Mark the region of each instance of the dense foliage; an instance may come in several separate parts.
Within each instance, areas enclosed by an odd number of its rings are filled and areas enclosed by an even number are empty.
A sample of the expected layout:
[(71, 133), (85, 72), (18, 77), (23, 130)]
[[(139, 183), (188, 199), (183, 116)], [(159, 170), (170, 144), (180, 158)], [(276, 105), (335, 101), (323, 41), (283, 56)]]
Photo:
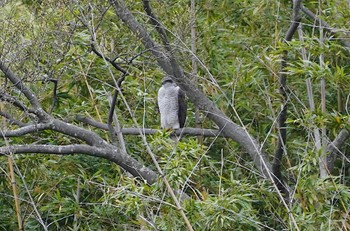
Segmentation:
[[(286, 206), (271, 182), (263, 178), (254, 166), (252, 159), (235, 142), (221, 137), (205, 138), (201, 145), (196, 137), (185, 136), (175, 146), (167, 130), (146, 138), (173, 189), (190, 197), (182, 202), (183, 208), (194, 230), (349, 230), (349, 214), (350, 192), (349, 187), (347, 145), (336, 163), (334, 176), (324, 179), (319, 178), (319, 159), (323, 152), (315, 148), (314, 128), (327, 128), (326, 141), (332, 141), (342, 128), (348, 128), (349, 73), (350, 69), (349, 48), (343, 46), (337, 37), (316, 27), (316, 22), (306, 17), (302, 18), (303, 41), (296, 34), (288, 45), (283, 40), (290, 23), (292, 13), (290, 1), (249, 0), (221, 1), (202, 0), (196, 2), (196, 39), (198, 71), (193, 79), (202, 91), (224, 112), (260, 142), (271, 160), (276, 147), (277, 137), (276, 121), (281, 105), (278, 80), (283, 53), (288, 50), (288, 123), (287, 154), (284, 158), (282, 171), (292, 193), (292, 202)], [(109, 103), (115, 84), (112, 76), (118, 79), (122, 74), (93, 52), (91, 46), (92, 42), (105, 57), (116, 60), (128, 73), (122, 85), (123, 95), (118, 98), (116, 113), (122, 127), (159, 128), (159, 116), (156, 112), (156, 94), (164, 74), (151, 54), (117, 17), (107, 1), (13, 1), (0, 2), (0, 58), (6, 62), (38, 96), (45, 110), (58, 118), (86, 127), (74, 119), (79, 114), (107, 123)], [(43, 230), (43, 223), (51, 230), (135, 230), (141, 227), (151, 230), (184, 230), (186, 226), (160, 178), (154, 185), (148, 185), (133, 178), (115, 164), (95, 157), (82, 155), (62, 156), (36, 154), (15, 156), (16, 185), (19, 194), (21, 214), (25, 230)], [(186, 72), (192, 72), (190, 1), (176, 1), (151, 1), (152, 8), (164, 25), (178, 59)], [(18, 226), (6, 156), (2, 156), (0, 166), (0, 230), (17, 230)], [(349, 31), (349, 2), (332, 0), (307, 2), (305, 6), (314, 12), (322, 11), (321, 18), (340, 31), (345, 38)], [(10, 144), (69, 144), (72, 138), (49, 130), (36, 135), (0, 140), (1, 147)], [(139, 136), (124, 136), (128, 153), (147, 166), (156, 169)], [(157, 35), (142, 7), (142, 1), (128, 1), (127, 6), (157, 40)], [(306, 78), (311, 78), (316, 110), (310, 110), (309, 104), (310, 96), (306, 94)], [(20, 98), (24, 96), (7, 82), (0, 72), (0, 87)], [(190, 103), (186, 127), (195, 127), (195, 107)], [(326, 81), (326, 113), (321, 108), (321, 78)], [(214, 124), (206, 118), (206, 112), (200, 112), (204, 128), (215, 128)], [(20, 119), (25, 117), (6, 103), (3, 107)], [(108, 132), (90, 127), (107, 140), (111, 139)], [(1, 130), (14, 126), (4, 121), (1, 125)], [(302, 50), (307, 52), (306, 61), (302, 56)], [(54, 87), (57, 79), (57, 92)]]

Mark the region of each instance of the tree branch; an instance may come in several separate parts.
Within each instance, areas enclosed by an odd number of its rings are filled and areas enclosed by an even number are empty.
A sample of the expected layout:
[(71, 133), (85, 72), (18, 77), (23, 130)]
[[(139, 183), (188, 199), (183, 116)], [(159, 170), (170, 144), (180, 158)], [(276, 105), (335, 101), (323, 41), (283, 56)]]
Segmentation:
[(117, 164), (133, 175), (147, 181), (147, 183), (152, 184), (158, 179), (158, 175), (153, 171), (147, 168), (134, 159), (127, 155), (120, 153), (117, 149), (113, 148), (105, 148), (95, 147), (88, 145), (77, 144), (73, 145), (30, 145), (14, 145), (10, 146), (0, 147), (0, 155), (19, 154), (37, 153), (48, 154), (68, 155), (73, 154), (86, 154), (92, 156), (104, 158)]
[(119, 152), (114, 146), (109, 144), (94, 132), (81, 128), (75, 125), (64, 122), (53, 118), (43, 110), (35, 94), (23, 84), (21, 80), (2, 62), (0, 60), (0, 70), (2, 70), (7, 78), (21, 91), (30, 102), (36, 115), (42, 123), (29, 125), (15, 130), (8, 131), (4, 131), (3, 137), (19, 136), (43, 130), (48, 129), (79, 139), (87, 143), (89, 145), (73, 145), (63, 146), (41, 145), (17, 145), (0, 148), (1, 152), (4, 154), (9, 153), (9, 151), (16, 153), (41, 153), (64, 154), (83, 153), (104, 158), (114, 162), (136, 177), (141, 177), (151, 184), (157, 180), (158, 176), (157, 174), (123, 152)]
[(116, 90), (115, 88), (114, 94), (111, 101), (110, 102), (110, 108), (108, 116), (108, 120), (107, 124), (109, 129), (108, 129), (112, 137), (112, 141), (115, 142), (116, 142), (116, 136), (115, 138), (116, 133), (115, 129), (113, 126), (113, 121), (117, 99), (118, 95), (121, 90), (121, 85), (125, 78), (127, 74), (127, 72), (125, 72), (117, 81), (116, 86)]
[(81, 140), (87, 143), (89, 145), (68, 145), (64, 146), (42, 145), (17, 145), (2, 147), (0, 149), (0, 153), (4, 154), (15, 153), (38, 153), (61, 154), (59, 155), (67, 154), (82, 153), (107, 159), (119, 165), (134, 176), (143, 178), (150, 184), (154, 183), (158, 178), (158, 174), (144, 166), (136, 160), (125, 153), (121, 152), (112, 145), (109, 144), (95, 133), (93, 132), (65, 122), (53, 118), (43, 110), (35, 94), (28, 88), (22, 82), (9, 68), (4, 62), (0, 61), (0, 69), (16, 88), (20, 90), (29, 101), (40, 122), (45, 122), (47, 123), (42, 123), (25, 126), (25, 127), (10, 131), (6, 131), (2, 137), (6, 137), (5, 134), (9, 136), (18, 136), (28, 134), (40, 130), (49, 129)]
[[(183, 129), (178, 129), (172, 132), (178, 136), (183, 135), (197, 136), (214, 137), (224, 137), (229, 138), (229, 136), (225, 136), (220, 130), (211, 129), (191, 128), (181, 128)], [(157, 129), (139, 128), (121, 128), (121, 131), (123, 135), (140, 135), (140, 132), (145, 135), (153, 135), (164, 130)], [(97, 128), (102, 129), (108, 131), (108, 125), (94, 120), (92, 119), (81, 116), (77, 116), (76, 119), (79, 121)]]
[(53, 119), (52, 121), (51, 128), (53, 130), (72, 137), (85, 141), (87, 144), (98, 147), (105, 147), (109, 144), (103, 139), (95, 133), (93, 132), (69, 123), (67, 123), (57, 119)]
[(2, 137), (15, 137), (47, 129), (53, 130), (84, 141), (90, 145), (73, 144), (75, 145), (30, 145), (32, 144), (24, 145), (16, 145), (0, 148), (0, 153), (7, 154), (10, 152), (17, 153), (43, 153), (64, 155), (67, 154), (73, 154), (77, 153), (86, 154), (107, 159), (119, 165), (134, 176), (143, 178), (150, 184), (154, 183), (159, 176), (153, 171), (144, 166), (134, 159), (125, 153), (121, 152), (116, 148), (105, 141), (93, 132), (84, 129), (71, 124), (66, 123), (56, 119), (52, 119), (49, 123), (33, 124), (15, 130), (3, 131)]
[(52, 126), (51, 125), (50, 123), (42, 123), (38, 124), (34, 124), (26, 125), (23, 127), (13, 130), (7, 130), (3, 131), (0, 133), (2, 137), (17, 137), (32, 133), (37, 132), (48, 129)]
[[(121, 131), (121, 126), (118, 117), (117, 113), (114, 113), (112, 118), (114, 123), (113, 130), (113, 131), (116, 136), (116, 138), (118, 142), (117, 144), (120, 149), (124, 152), (127, 153), (127, 151), (125, 143), (124, 137)], [(109, 95), (108, 98), (109, 103), (110, 105), (112, 100), (110, 96)], [(111, 130), (110, 127), (109, 130)]]

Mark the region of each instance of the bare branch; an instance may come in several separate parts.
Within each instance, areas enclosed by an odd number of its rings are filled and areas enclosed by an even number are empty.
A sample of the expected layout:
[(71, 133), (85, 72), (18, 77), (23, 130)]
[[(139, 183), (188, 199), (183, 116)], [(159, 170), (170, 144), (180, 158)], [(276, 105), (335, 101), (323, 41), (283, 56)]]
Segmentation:
[(44, 130), (49, 129), (51, 125), (50, 123), (41, 123), (39, 124), (33, 124), (27, 125), (23, 127), (13, 130), (5, 130), (0, 132), (0, 133), (2, 136), (3, 137), (17, 137), (32, 133), (37, 132)]
[(85, 141), (87, 144), (98, 147), (104, 147), (109, 144), (103, 139), (95, 133), (93, 132), (69, 123), (67, 123), (57, 119), (53, 119), (52, 121), (51, 128), (53, 130), (81, 140)]
[[(191, 128), (181, 128), (183, 129), (178, 129), (173, 132), (178, 136), (187, 135), (194, 136), (215, 137), (224, 137), (229, 138), (229, 136), (225, 136), (220, 130), (211, 129)], [(140, 132), (145, 135), (153, 135), (159, 132), (163, 132), (164, 130), (157, 129), (139, 128), (121, 128), (121, 131), (123, 135), (140, 135)], [(79, 121), (97, 128), (102, 129), (108, 131), (108, 125), (94, 120), (92, 119), (81, 116), (77, 116), (76, 119)]]
[(139, 177), (147, 181), (147, 183), (152, 184), (157, 180), (158, 176), (155, 172), (147, 168), (134, 159), (126, 155), (119, 153), (117, 149), (113, 148), (102, 148), (79, 144), (71, 145), (32, 145), (14, 145), (10, 146), (0, 147), (0, 155), (19, 154), (37, 153), (48, 154), (68, 155), (73, 154), (86, 154), (91, 156), (100, 157), (111, 161), (117, 164), (136, 177)]
[(86, 142), (87, 144), (92, 145), (99, 147), (104, 147), (109, 144), (96, 134), (94, 132), (84, 129), (72, 124), (67, 123), (57, 119), (52, 119), (50, 122), (46, 123), (33, 124), (27, 125), (18, 129), (12, 130), (2, 131), (2, 137), (16, 137), (31, 133), (32, 133), (48, 129), (59, 132), (66, 135), (79, 139)]
[[(115, 112), (112, 117), (114, 124), (112, 132), (116, 135), (115, 139), (117, 140), (117, 144), (120, 149), (124, 152), (127, 153), (127, 151), (124, 138), (122, 133), (121, 131), (121, 127), (118, 118), (118, 116)], [(112, 97), (110, 96), (108, 96), (109, 105), (110, 103), (111, 105), (111, 101), (113, 101)], [(111, 133), (111, 129), (109, 126), (109, 130)]]
[[(4, 131), (3, 137), (19, 136), (47, 129), (61, 133), (85, 142), (89, 145), (83, 145), (77, 144), (64, 146), (42, 145), (18, 145), (1, 147), (0, 150), (1, 154), (18, 153), (38, 153), (61, 154), (59, 155), (68, 154), (81, 153), (104, 158), (116, 163), (134, 176), (147, 180), (148, 183), (152, 184), (157, 180), (158, 176), (155, 172), (142, 165), (142, 164), (117, 148), (109, 144), (94, 132), (79, 127), (75, 125), (64, 122), (58, 119), (54, 119), (42, 109), (37, 97), (29, 88), (27, 88), (20, 78), (15, 75), (4, 62), (0, 61), (0, 69), (13, 84), (30, 102), (33, 112), (39, 119), (39, 124), (26, 125), (25, 127), (8, 131)], [(11, 99), (11, 102), (16, 102), (17, 105), (22, 105)]]
[(114, 94), (110, 103), (110, 108), (108, 116), (108, 123), (107, 121), (108, 127), (110, 129), (108, 129), (112, 137), (112, 141), (116, 142), (115, 141), (115, 136), (116, 132), (113, 126), (113, 121), (117, 99), (118, 95), (121, 90), (121, 85), (124, 80), (127, 73), (124, 73), (117, 81), (116, 86), (116, 90), (115, 88)]
[(115, 82), (115, 88), (114, 93), (112, 99), (110, 103), (110, 107), (108, 115), (108, 119), (107, 122), (110, 134), (112, 139), (112, 143), (116, 144), (117, 142), (116, 132), (113, 126), (113, 121), (118, 94), (121, 92), (121, 85), (125, 78), (129, 73), (121, 67), (115, 62), (115, 59), (111, 60), (110, 58), (104, 56), (104, 55), (99, 47), (96, 47), (97, 41), (96, 42), (96, 37), (94, 33), (95, 29), (94, 28), (90, 29), (90, 30), (92, 34), (91, 39), (92, 37), (91, 47), (93, 52), (98, 56), (104, 60), (105, 60), (106, 64), (108, 62), (116, 69), (122, 73), (121, 77), (116, 81)]

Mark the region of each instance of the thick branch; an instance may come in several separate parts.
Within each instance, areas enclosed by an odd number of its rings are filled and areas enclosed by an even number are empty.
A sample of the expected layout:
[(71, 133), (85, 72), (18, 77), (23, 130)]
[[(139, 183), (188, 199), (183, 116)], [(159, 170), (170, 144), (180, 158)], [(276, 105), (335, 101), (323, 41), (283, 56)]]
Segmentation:
[(150, 184), (154, 183), (158, 179), (158, 175), (153, 171), (140, 164), (140, 163), (129, 156), (121, 153), (116, 149), (108, 148), (100, 148), (87, 145), (15, 145), (11, 146), (5, 147), (0, 147), (0, 155), (17, 154), (37, 153), (50, 154), (66, 155), (75, 154), (86, 154), (92, 156), (103, 158), (113, 162), (117, 164), (136, 177), (139, 177), (145, 180)]
[(57, 119), (53, 119), (46, 123), (31, 124), (14, 130), (10, 130), (4, 131), (1, 135), (4, 137), (16, 137), (21, 136), (32, 133), (49, 129), (78, 139), (83, 141), (90, 145), (98, 147), (105, 147), (109, 144), (96, 134), (94, 132), (84, 129), (72, 124), (67, 123)]
[(5, 137), (16, 137), (48, 129), (53, 130), (84, 141), (89, 145), (57, 145), (16, 145), (8, 147), (4, 147), (0, 148), (0, 153), (7, 154), (10, 152), (17, 153), (43, 153), (64, 155), (80, 153), (107, 159), (119, 165), (134, 176), (137, 177), (141, 177), (151, 184), (155, 182), (158, 177), (156, 173), (139, 163), (139, 162), (123, 152), (118, 151), (115, 147), (109, 144), (93, 132), (84, 129), (71, 124), (66, 123), (56, 119), (54, 119), (47, 123), (33, 124), (14, 130), (3, 131), (2, 136)]
[(49, 129), (51, 125), (50, 123), (42, 123), (38, 124), (33, 124), (27, 125), (23, 127), (13, 130), (8, 130), (2, 131), (0, 135), (3, 137), (17, 137), (32, 133), (37, 132), (44, 130)]
[(45, 123), (31, 124), (14, 130), (10, 130), (4, 131), (1, 135), (4, 137), (16, 137), (48, 129), (59, 132), (68, 136), (76, 138), (85, 142), (90, 145), (98, 147), (105, 147), (109, 144), (99, 136), (93, 132), (79, 127), (75, 125), (67, 123), (57, 119), (53, 119), (49, 122)]
[(72, 137), (85, 141), (87, 144), (98, 147), (104, 147), (109, 144), (108, 143), (95, 133), (91, 131), (84, 129), (72, 124), (67, 123), (57, 119), (53, 119), (51, 126), (52, 131), (53, 130)]
[(144, 27), (140, 25), (121, 1), (109, 0), (114, 7), (117, 15), (130, 29), (141, 41), (146, 48), (151, 50), (161, 68), (170, 76), (171, 76), (180, 88), (184, 90), (190, 101), (191, 101), (202, 110), (206, 112), (211, 120), (219, 126), (225, 136), (229, 137), (239, 143), (250, 155), (254, 161), (256, 166), (265, 176), (269, 175), (270, 165), (265, 155), (262, 153), (261, 148), (257, 141), (252, 137), (249, 134), (244, 128), (234, 123), (221, 111), (217, 108), (215, 104), (211, 101), (199, 90), (185, 76), (183, 71), (171, 54), (160, 48), (158, 44), (154, 42)]

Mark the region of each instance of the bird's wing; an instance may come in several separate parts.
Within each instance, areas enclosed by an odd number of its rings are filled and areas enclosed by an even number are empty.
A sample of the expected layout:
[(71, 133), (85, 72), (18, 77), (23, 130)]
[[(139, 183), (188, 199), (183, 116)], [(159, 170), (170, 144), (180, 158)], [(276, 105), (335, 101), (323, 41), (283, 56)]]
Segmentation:
[(180, 128), (183, 128), (186, 120), (187, 112), (187, 104), (185, 96), (185, 94), (179, 87), (178, 94), (178, 116)]

